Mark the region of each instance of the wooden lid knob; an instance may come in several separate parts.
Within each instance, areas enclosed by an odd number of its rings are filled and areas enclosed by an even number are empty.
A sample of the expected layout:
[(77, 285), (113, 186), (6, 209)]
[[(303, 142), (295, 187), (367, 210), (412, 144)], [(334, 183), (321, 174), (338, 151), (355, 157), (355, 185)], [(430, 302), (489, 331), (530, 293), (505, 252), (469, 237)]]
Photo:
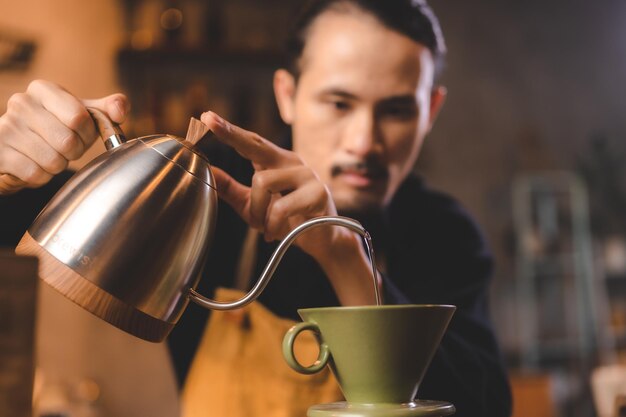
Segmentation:
[(184, 141), (190, 146), (194, 146), (205, 136), (211, 132), (208, 127), (198, 119), (191, 117), (186, 136)]

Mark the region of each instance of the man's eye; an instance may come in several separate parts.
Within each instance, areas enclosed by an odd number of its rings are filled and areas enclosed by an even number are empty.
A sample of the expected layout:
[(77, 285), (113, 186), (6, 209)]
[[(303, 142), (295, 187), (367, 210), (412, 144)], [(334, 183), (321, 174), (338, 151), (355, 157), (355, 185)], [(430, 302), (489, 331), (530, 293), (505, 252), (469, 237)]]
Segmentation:
[(331, 103), (336, 110), (343, 111), (348, 110), (350, 107), (349, 103), (345, 101), (335, 100), (333, 101), (331, 101)]
[(388, 116), (399, 118), (409, 118), (415, 116), (416, 112), (416, 107), (411, 105), (399, 105), (393, 106), (386, 106), (383, 110), (384, 114)]

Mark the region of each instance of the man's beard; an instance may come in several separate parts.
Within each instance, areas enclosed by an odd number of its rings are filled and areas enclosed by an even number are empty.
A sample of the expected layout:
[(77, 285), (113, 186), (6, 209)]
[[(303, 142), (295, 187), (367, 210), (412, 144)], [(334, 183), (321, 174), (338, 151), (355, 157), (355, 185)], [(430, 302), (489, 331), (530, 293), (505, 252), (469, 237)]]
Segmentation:
[[(354, 189), (347, 191), (336, 190), (333, 196), (338, 213), (346, 216), (358, 218), (359, 217), (380, 213), (384, 205), (385, 195), (378, 185), (378, 190)], [(369, 177), (376, 182), (382, 182), (387, 183), (389, 175), (388, 167), (377, 159), (373, 157), (358, 161), (334, 163), (331, 167), (331, 178), (335, 178), (342, 174), (355, 174)]]
[(383, 201), (383, 197), (377, 194), (373, 195), (366, 193), (354, 193), (362, 195), (356, 195), (350, 198), (347, 196), (338, 196), (334, 199), (338, 214), (357, 219), (367, 218), (373, 216), (375, 217), (381, 214), (384, 206)]
[(366, 176), (378, 180), (387, 180), (389, 175), (388, 167), (378, 159), (374, 157), (368, 157), (362, 160), (338, 162), (334, 163), (331, 167), (331, 179), (345, 173), (351, 173)]

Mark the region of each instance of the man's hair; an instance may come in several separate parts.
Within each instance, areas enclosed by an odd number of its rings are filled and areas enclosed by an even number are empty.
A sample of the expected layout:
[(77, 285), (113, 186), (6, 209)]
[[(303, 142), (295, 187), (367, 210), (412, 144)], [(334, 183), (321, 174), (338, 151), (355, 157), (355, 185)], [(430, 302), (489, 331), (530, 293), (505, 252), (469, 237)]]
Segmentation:
[(445, 42), (438, 19), (425, 0), (308, 0), (300, 10), (288, 38), (286, 46), (287, 69), (297, 78), (300, 72), (299, 61), (302, 55), (307, 39), (309, 29), (316, 18), (328, 10), (350, 12), (352, 7), (370, 14), (377, 18), (383, 25), (406, 36), (428, 48), (432, 54), (435, 65), (435, 79), (442, 69), (446, 52)]

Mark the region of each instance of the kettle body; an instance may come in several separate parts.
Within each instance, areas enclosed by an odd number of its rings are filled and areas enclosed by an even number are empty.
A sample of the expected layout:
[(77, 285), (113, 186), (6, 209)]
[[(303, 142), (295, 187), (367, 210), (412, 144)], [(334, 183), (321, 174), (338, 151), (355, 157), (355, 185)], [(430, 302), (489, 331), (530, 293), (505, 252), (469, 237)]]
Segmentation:
[[(149, 340), (162, 340), (177, 321), (189, 300), (188, 291), (196, 285), (213, 235), (217, 206), (217, 194), (209, 164), (205, 157), (185, 144), (183, 140), (169, 135), (153, 135), (120, 143), (92, 161), (72, 177), (53, 198), (35, 220), (18, 246), (17, 252), (28, 253), (33, 243), (40, 247), (39, 253), (42, 278), (77, 303), (98, 315), (107, 315), (106, 320), (121, 328)], [(59, 273), (42, 271), (50, 268), (63, 271), (63, 279), (57, 279)], [(85, 301), (85, 289), (90, 289), (91, 299)], [(71, 270), (61, 268), (58, 262)]]

